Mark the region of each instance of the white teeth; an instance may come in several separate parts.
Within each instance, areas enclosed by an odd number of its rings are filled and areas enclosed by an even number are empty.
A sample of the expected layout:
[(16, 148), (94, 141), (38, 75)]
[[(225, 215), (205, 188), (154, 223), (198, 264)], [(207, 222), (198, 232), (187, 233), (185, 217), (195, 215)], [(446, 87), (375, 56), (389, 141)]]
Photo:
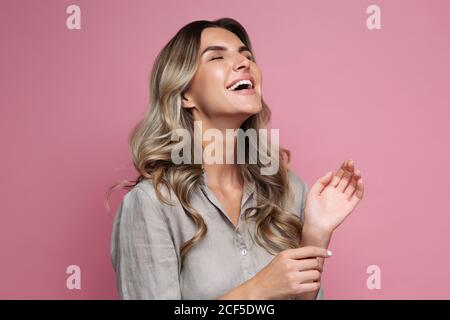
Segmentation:
[(237, 88), (239, 85), (244, 84), (249, 84), (251, 89), (252, 87), (253, 89), (253, 85), (251, 81), (249, 80), (243, 80), (239, 81), (232, 86), (227, 89), (232, 90), (233, 90)]

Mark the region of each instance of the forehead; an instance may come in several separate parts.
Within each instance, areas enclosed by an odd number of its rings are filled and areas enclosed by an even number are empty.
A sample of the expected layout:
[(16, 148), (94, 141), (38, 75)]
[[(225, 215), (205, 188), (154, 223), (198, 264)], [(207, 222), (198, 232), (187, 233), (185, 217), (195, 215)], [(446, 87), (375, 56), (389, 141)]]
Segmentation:
[(225, 29), (216, 27), (210, 27), (203, 30), (201, 35), (200, 52), (202, 52), (204, 48), (215, 45), (230, 46), (239, 46), (243, 44), (241, 40), (233, 33)]

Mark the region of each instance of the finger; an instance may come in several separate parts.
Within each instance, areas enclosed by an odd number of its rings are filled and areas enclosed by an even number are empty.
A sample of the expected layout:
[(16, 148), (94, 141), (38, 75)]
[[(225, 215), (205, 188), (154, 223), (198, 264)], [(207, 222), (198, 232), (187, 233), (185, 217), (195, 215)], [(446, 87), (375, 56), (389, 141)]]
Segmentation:
[(345, 172), (347, 164), (347, 161), (344, 161), (341, 166), (337, 171), (335, 175), (332, 180), (331, 185), (334, 187), (336, 187), (342, 178)]
[(306, 270), (308, 271), (303, 271), (299, 273), (299, 282), (302, 283), (307, 283), (320, 280), (321, 276), (321, 272), (317, 270)]
[(347, 199), (350, 200), (351, 198), (351, 196), (356, 188), (357, 182), (360, 177), (361, 177), (361, 173), (360, 170), (356, 169), (355, 168), (354, 173), (350, 182), (347, 186), (348, 187), (344, 190), (344, 194), (347, 195)]
[(351, 180), (353, 175), (354, 165), (353, 161), (351, 160), (349, 160), (345, 169), (344, 173), (341, 179), (336, 187), (337, 190), (341, 192), (344, 192), (345, 189)]
[(313, 258), (309, 259), (293, 260), (293, 268), (296, 270), (300, 271), (313, 270), (317, 270), (321, 272), (322, 272), (322, 266), (319, 260), (319, 259), (323, 259), (321, 258)]
[(323, 271), (323, 267), (325, 259), (321, 257), (317, 257), (319, 258), (315, 258), (319, 261), (319, 267), (321, 272)]
[(303, 283), (299, 284), (298, 289), (299, 287), (299, 292), (312, 292), (316, 291), (320, 289), (321, 283), (319, 282), (312, 282), (310, 283)]
[(320, 195), (326, 186), (330, 183), (332, 176), (332, 172), (328, 172), (327, 174), (319, 178), (313, 185), (310, 189), (311, 194)]
[(294, 259), (299, 259), (312, 258), (321, 257), (326, 258), (331, 256), (332, 254), (331, 252), (324, 248), (312, 246), (307, 246), (303, 247), (290, 249), (285, 250), (287, 258)]
[(362, 178), (358, 180), (357, 185), (357, 186), (354, 193), (353, 192), (352, 197), (350, 201), (354, 208), (360, 200), (362, 200), (364, 193), (364, 189), (363, 180)]

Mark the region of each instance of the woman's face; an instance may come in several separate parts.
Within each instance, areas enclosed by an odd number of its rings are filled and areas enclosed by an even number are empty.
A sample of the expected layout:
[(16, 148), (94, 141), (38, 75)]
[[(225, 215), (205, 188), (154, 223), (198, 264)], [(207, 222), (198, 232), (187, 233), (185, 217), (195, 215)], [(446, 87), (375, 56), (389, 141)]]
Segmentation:
[[(250, 116), (259, 112), (262, 108), (261, 90), (262, 78), (261, 71), (253, 60), (253, 56), (250, 51), (241, 49), (244, 45), (236, 35), (224, 28), (207, 28), (202, 31), (198, 62), (198, 68), (190, 87), (184, 94), (183, 105), (187, 108), (192, 108), (194, 120), (207, 121), (207, 124), (219, 127), (233, 127), (238, 128)], [(255, 93), (237, 90), (233, 91), (227, 88), (234, 80), (251, 77)], [(223, 50), (204, 50), (211, 46), (223, 46)]]

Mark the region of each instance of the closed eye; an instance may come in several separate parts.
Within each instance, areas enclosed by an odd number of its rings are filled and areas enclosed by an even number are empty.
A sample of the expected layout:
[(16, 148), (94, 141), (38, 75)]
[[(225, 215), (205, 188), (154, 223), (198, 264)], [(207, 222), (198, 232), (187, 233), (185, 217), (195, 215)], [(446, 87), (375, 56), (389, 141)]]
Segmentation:
[[(218, 56), (211, 58), (210, 61), (218, 59), (223, 59), (223, 56)], [(247, 56), (247, 58), (251, 61), (253, 61), (253, 58), (251, 56)]]

